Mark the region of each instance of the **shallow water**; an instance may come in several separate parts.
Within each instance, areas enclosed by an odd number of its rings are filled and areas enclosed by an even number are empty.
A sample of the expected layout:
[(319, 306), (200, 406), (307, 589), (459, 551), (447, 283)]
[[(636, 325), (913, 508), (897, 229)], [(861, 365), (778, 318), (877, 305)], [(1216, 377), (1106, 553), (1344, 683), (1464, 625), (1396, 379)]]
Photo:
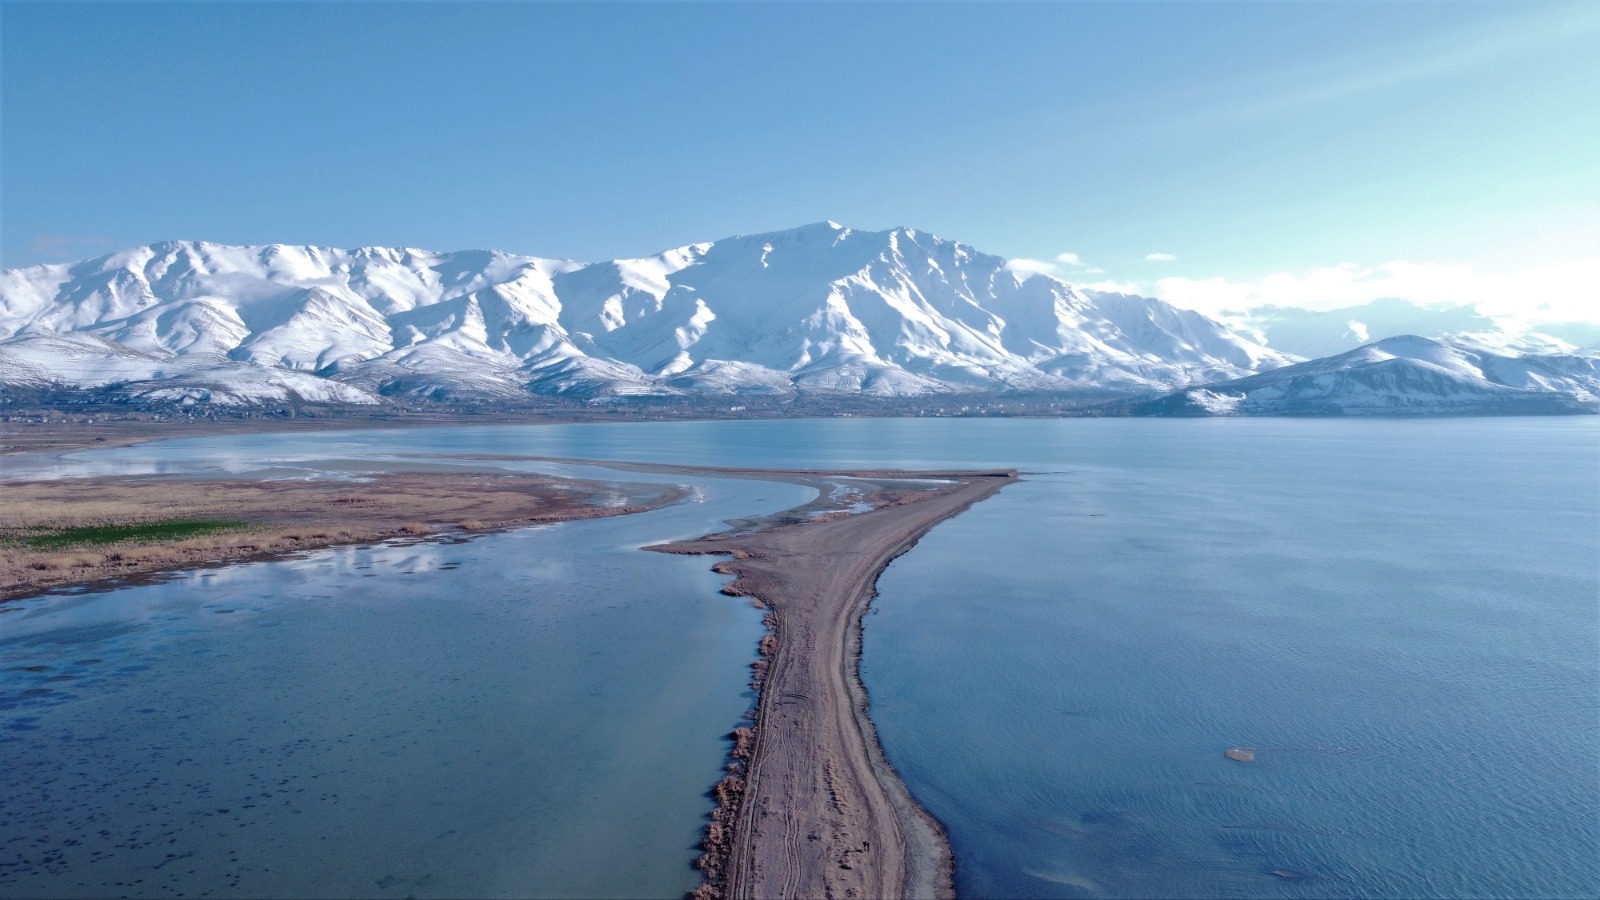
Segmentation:
[(8, 896), (643, 896), (680, 896), (699, 880), (690, 865), (732, 730), (750, 704), (747, 666), (763, 628), (749, 602), (721, 596), (706, 559), (641, 552), (639, 543), (716, 531), (722, 518), (802, 503), (815, 493), (795, 486), (710, 480), (700, 483), (705, 501), (620, 519), (566, 523), (452, 543), (421, 543), (323, 551), (294, 560), (195, 572), (172, 581), (110, 592), (23, 600), (0, 618), (0, 747), (6, 761), (0, 804), (0, 894)]
[[(1582, 896), (1600, 894), (1600, 534), (1600, 421), (1591, 418), (1415, 421), (837, 420), (553, 426), (194, 439), (15, 464), (37, 474), (212, 469), (293, 474), (308, 460), (469, 451), (750, 466), (1019, 466), (1028, 479), (938, 528), (890, 568), (866, 625), (863, 671), (889, 758), (953, 837), (961, 892), (971, 896)], [(741, 686), (755, 620), (745, 613), (745, 631), (712, 646)], [(481, 799), (471, 788), (503, 768), (464, 768), (449, 794), (464, 818)], [(716, 765), (717, 741), (706, 737), (704, 761), (682, 771), (696, 805)], [(615, 621), (569, 634), (572, 652), (603, 652)], [(561, 526), (583, 547), (638, 519)], [(198, 675), (171, 685), (169, 706), (187, 710), (204, 690)], [(463, 589), (492, 608), (511, 588), (472, 577)], [(550, 863), (526, 841), (503, 850), (530, 874)], [(717, 603), (703, 561), (679, 560), (708, 603)], [(456, 892), (490, 890), (469, 878), (495, 865), (465, 857)], [(243, 692), (263, 666), (246, 652), (229, 667)], [(1223, 748), (1256, 746), (1255, 763), (1230, 762)], [(462, 729), (457, 755), (481, 743), (474, 728)], [(521, 655), (501, 647), (496, 666), (523, 665)], [(200, 631), (189, 653), (203, 655), (216, 639)], [(575, 584), (574, 603), (608, 587)], [(328, 575), (307, 573), (308, 592), (330, 583)], [(264, 587), (263, 604), (297, 604)], [(229, 730), (219, 726), (198, 742), (213, 745)], [(647, 708), (620, 705), (618, 723)], [(364, 710), (372, 699), (352, 694), (349, 709)], [(370, 721), (339, 734), (369, 736)], [(395, 675), (370, 678), (370, 695)], [(217, 716), (241, 701), (223, 695)], [(457, 710), (450, 698), (428, 710)]]

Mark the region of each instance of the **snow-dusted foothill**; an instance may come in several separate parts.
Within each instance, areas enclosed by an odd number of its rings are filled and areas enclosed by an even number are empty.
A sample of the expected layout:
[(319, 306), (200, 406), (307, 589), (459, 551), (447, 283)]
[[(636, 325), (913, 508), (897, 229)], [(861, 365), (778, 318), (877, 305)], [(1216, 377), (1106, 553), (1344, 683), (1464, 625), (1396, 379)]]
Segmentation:
[(383, 401), (362, 388), (294, 370), (233, 363), (217, 357), (138, 351), (88, 332), (27, 334), (0, 343), (0, 384), (33, 387), (60, 385), (99, 390), (105, 399), (169, 403), (213, 403), (221, 405), (278, 404), (297, 402), (372, 405)]
[(1567, 347), (1539, 342), (1512, 341), (1493, 333), (1461, 335), (1440, 340), (1408, 335), (1381, 340), (1338, 355), (1293, 365), (1258, 375), (1182, 390), (1131, 408), (1141, 415), (1478, 415), (1600, 412), (1600, 354), (1574, 352)]

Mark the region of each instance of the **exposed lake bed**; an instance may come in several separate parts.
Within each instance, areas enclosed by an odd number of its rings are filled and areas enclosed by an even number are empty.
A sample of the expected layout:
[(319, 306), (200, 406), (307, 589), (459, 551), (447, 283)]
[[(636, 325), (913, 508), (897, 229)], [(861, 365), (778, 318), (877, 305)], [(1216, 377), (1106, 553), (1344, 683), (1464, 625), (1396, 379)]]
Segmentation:
[(529, 525), (642, 512), (681, 499), (682, 489), (503, 472), (446, 471), (364, 473), (345, 478), (199, 479), (176, 476), (97, 477), (0, 482), (8, 503), (0, 514), (0, 602), (60, 586), (113, 581), (129, 583), (160, 573), (201, 565), (270, 558), (327, 547), (446, 532), (464, 535)]

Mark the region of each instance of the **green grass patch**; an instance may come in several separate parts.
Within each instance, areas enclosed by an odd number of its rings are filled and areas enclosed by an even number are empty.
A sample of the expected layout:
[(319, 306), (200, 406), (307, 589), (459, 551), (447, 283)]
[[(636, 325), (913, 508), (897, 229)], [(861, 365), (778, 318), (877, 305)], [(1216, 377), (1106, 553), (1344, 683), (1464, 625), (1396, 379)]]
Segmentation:
[(31, 529), (26, 533), (10, 535), (12, 542), (34, 549), (63, 549), (72, 547), (102, 545), (125, 542), (161, 542), (176, 541), (204, 535), (236, 530), (247, 527), (248, 523), (234, 520), (186, 519), (171, 519), (158, 521), (123, 524), (84, 526), (54, 529)]

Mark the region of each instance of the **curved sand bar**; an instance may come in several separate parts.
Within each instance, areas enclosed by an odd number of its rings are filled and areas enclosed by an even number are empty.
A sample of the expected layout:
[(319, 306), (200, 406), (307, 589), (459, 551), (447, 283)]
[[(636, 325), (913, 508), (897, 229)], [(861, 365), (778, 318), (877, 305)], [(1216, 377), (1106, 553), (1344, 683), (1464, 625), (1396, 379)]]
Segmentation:
[(829, 472), (877, 481), (865, 496), (875, 509), (851, 515), (833, 514), (744, 533), (731, 533), (649, 548), (666, 552), (729, 554), (715, 569), (738, 577), (724, 592), (755, 597), (771, 611), (766, 620), (773, 632), (762, 643), (762, 658), (754, 666), (760, 696), (753, 732), (736, 733), (735, 763), (716, 791), (719, 802), (700, 865), (708, 877), (696, 897), (849, 898), (946, 897), (953, 895), (951, 854), (942, 827), (916, 803), (885, 758), (868, 713), (868, 699), (859, 674), (861, 623), (883, 569), (938, 523), (961, 512), (1018, 478), (1016, 472)]

